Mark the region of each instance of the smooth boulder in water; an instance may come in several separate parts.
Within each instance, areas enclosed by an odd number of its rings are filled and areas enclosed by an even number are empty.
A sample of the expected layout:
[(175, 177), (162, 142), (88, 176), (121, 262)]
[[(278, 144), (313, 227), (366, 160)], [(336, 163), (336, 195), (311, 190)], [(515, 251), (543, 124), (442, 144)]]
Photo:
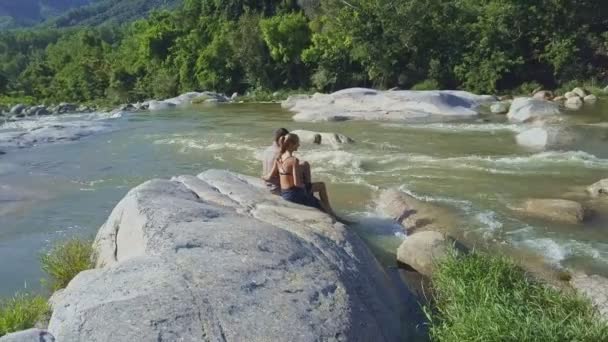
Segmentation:
[(98, 233), (94, 246), (98, 256), (97, 269), (86, 271), (75, 277), (55, 302), (49, 329), (59, 341), (284, 341), (323, 341), (334, 340), (373, 341), (401, 341), (398, 300), (386, 274), (359, 236), (320, 211), (290, 203), (268, 192), (261, 180), (225, 171), (209, 170), (197, 176), (184, 176), (169, 180), (151, 180), (133, 189), (120, 201)]
[(589, 104), (595, 104), (598, 100), (597, 96), (592, 94), (590, 95), (588, 95), (583, 98), (584, 103)]
[(330, 94), (315, 94), (311, 96), (292, 96), (282, 103), (283, 107), (295, 113), (293, 120), (298, 121), (333, 121), (356, 120), (403, 121), (412, 121), (416, 120), (437, 121), (456, 118), (470, 118), (478, 115), (481, 105), (488, 105), (496, 100), (495, 96), (477, 95), (463, 91), (381, 91), (364, 88), (349, 88)]
[(516, 136), (516, 141), (518, 145), (531, 149), (540, 150), (550, 148), (560, 147), (570, 145), (576, 141), (576, 135), (571, 131), (563, 127), (557, 126), (541, 126), (539, 127), (534, 127), (526, 130), (520, 133)]
[(13, 115), (18, 115), (22, 113), (27, 107), (23, 104), (18, 104), (14, 106), (10, 109), (10, 114)]
[(492, 114), (505, 114), (509, 111), (511, 103), (510, 101), (500, 101), (502, 102), (498, 102), (491, 105), (490, 110)]
[(441, 233), (433, 231), (425, 231), (408, 236), (397, 250), (397, 260), (402, 263), (412, 268), (419, 273), (428, 277), (432, 276), (438, 263), (454, 248), (454, 241)]
[(533, 120), (550, 116), (555, 116), (560, 114), (559, 106), (556, 103), (544, 100), (524, 97), (520, 97), (513, 100), (509, 111), (507, 115), (509, 121), (519, 123), (528, 122)]
[(587, 188), (588, 193), (593, 197), (608, 196), (608, 179), (603, 179), (592, 185)]
[(577, 97), (572, 97), (567, 99), (565, 103), (565, 107), (568, 109), (573, 110), (578, 110), (582, 108), (583, 106), (583, 101), (580, 97), (576, 96)]
[(560, 222), (571, 224), (580, 224), (586, 219), (586, 209), (579, 203), (574, 201), (561, 199), (529, 199), (524, 202), (522, 209), (527, 215), (543, 219)]
[(390, 188), (382, 191), (378, 197), (376, 209), (379, 214), (394, 220), (403, 226), (407, 232), (412, 232), (420, 229), (443, 230), (452, 228), (459, 223), (459, 219), (450, 211), (433, 203), (424, 202), (396, 188)]

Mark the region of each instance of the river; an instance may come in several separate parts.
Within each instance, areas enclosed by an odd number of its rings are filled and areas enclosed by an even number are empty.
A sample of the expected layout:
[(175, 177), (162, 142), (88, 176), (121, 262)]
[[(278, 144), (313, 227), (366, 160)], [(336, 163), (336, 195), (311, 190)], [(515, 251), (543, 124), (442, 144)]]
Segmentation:
[(592, 125), (608, 121), (608, 106), (604, 104), (569, 115), (570, 124), (582, 137), (565, 151), (528, 151), (516, 145), (514, 137), (524, 126), (507, 123), (501, 116), (462, 122), (418, 124), (371, 122), (294, 123), (288, 113), (275, 104), (231, 104), (152, 113), (96, 114), (68, 115), (7, 123), (0, 127), (0, 164), (0, 296), (10, 295), (17, 291), (37, 291), (43, 276), (38, 261), (39, 256), (55, 242), (74, 236), (93, 237), (112, 209), (129, 189), (151, 178), (197, 173), (210, 168), (227, 169), (255, 176), (260, 174), (259, 154), (272, 141), (272, 132), (279, 127), (341, 133), (353, 138), (357, 143), (336, 147), (303, 145), (300, 152), (302, 158), (311, 162), (315, 179), (326, 181), (335, 210), (360, 223), (353, 228), (365, 239), (386, 266), (393, 266), (395, 249), (405, 237), (400, 226), (376, 219), (374, 200), (380, 189), (398, 187), (417, 197), (450, 208), (458, 218), (457, 229), (463, 237), (485, 242), (490, 246), (506, 246), (544, 256), (548, 262), (608, 276), (608, 210), (604, 204), (592, 203), (599, 213), (590, 221), (579, 227), (526, 218), (511, 209), (526, 198), (559, 198), (580, 197), (584, 187), (608, 176), (608, 127)]

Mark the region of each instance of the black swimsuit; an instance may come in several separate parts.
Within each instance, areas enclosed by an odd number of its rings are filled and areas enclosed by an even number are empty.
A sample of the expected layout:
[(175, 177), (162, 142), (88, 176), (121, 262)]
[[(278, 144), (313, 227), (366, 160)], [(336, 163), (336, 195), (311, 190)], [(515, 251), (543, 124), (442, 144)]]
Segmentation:
[[(286, 200), (290, 202), (319, 209), (322, 209), (321, 203), (312, 193), (312, 183), (306, 183), (305, 188), (294, 186), (288, 189), (281, 189), (281, 197)], [(282, 161), (276, 160), (279, 164), (279, 175), (286, 176), (290, 175), (282, 166)]]

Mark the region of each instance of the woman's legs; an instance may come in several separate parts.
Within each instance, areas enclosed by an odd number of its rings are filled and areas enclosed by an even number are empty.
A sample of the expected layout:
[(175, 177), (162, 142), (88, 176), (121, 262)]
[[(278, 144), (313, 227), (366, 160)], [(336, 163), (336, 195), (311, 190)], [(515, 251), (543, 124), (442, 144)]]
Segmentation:
[(315, 193), (319, 193), (320, 200), (323, 208), (326, 212), (332, 216), (336, 217), (336, 215), (332, 208), (330, 204), (328, 195), (325, 183), (319, 182), (315, 183), (312, 183), (312, 192)]

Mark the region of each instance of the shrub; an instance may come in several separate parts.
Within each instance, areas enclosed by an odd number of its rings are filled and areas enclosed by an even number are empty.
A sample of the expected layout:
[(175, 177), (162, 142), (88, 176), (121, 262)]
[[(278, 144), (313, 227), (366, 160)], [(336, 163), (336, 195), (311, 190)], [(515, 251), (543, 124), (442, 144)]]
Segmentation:
[(440, 89), (440, 85), (439, 84), (436, 80), (429, 79), (424, 81), (423, 81), (416, 84), (410, 89), (414, 90), (436, 90)]
[(523, 270), (506, 258), (483, 255), (474, 253), (466, 256), (451, 256), (441, 263), (432, 279), (435, 292), (432, 308), (427, 306), (425, 310), (430, 322), (430, 331), (432, 339), (437, 341), (608, 341), (608, 325), (602, 321), (590, 303), (572, 294), (553, 289), (529, 278)]
[(45, 298), (39, 296), (23, 295), (17, 295), (12, 298), (4, 301), (0, 301), (0, 336), (10, 333), (31, 328), (50, 311), (50, 309)]
[(85, 240), (73, 239), (58, 244), (51, 249), (48, 253), (41, 256), (41, 263), (43, 271), (50, 277), (49, 286), (51, 290), (55, 291), (66, 287), (69, 282), (79, 273), (83, 271), (94, 267), (92, 242)]

